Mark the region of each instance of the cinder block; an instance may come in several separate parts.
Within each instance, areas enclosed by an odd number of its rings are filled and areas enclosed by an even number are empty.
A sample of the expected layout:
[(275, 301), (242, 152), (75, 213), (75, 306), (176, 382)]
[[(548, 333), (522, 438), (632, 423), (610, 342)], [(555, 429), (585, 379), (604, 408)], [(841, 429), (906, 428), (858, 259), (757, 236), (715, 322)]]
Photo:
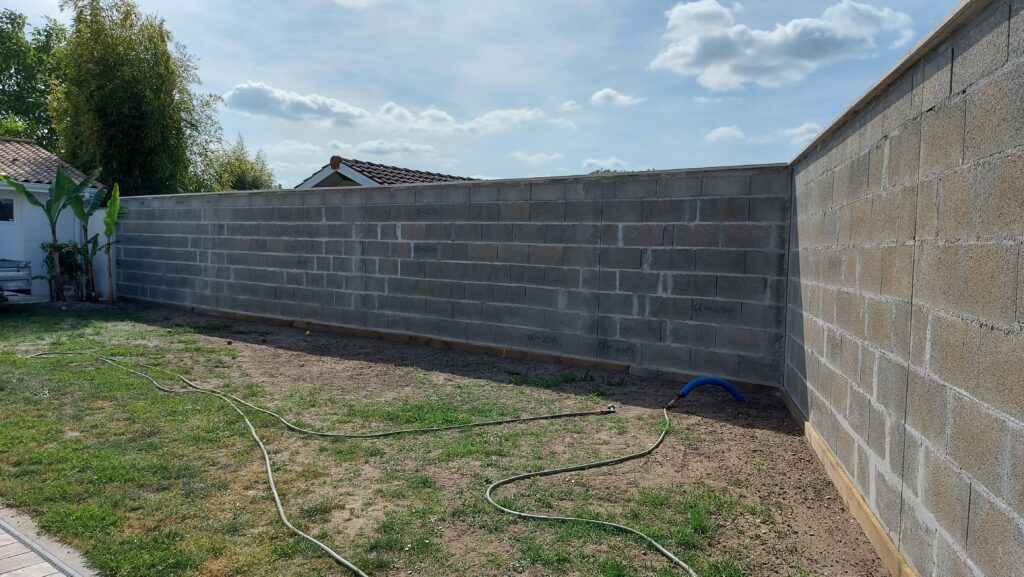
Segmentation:
[(698, 250), (695, 255), (695, 270), (699, 272), (719, 273), (740, 274), (744, 272), (745, 262), (746, 258), (745, 251), (741, 250), (710, 249)]
[(736, 197), (732, 198), (701, 198), (698, 212), (700, 221), (705, 222), (744, 222), (748, 220), (749, 216), (749, 198), (745, 197)]
[(736, 360), (737, 364), (736, 376), (741, 379), (749, 379), (755, 381), (765, 382), (771, 384), (778, 384), (782, 382), (782, 371), (783, 373), (782, 361), (780, 358), (749, 355), (738, 355)]
[(648, 299), (648, 316), (652, 318), (668, 320), (690, 320), (692, 317), (692, 300), (688, 298), (656, 297), (652, 297)]
[(698, 199), (646, 199), (643, 205), (643, 221), (648, 222), (656, 222), (669, 223), (693, 221), (697, 220), (697, 213)]
[(625, 318), (618, 319), (619, 336), (622, 339), (657, 342), (662, 341), (662, 334), (664, 325), (664, 321), (653, 319)]
[[(1024, 153), (1018, 152), (979, 165), (974, 173), (973, 192), (979, 198), (978, 215), (978, 233), (984, 237), (1007, 238), (1024, 238), (1024, 195), (1021, 191), (1021, 174), (1024, 174)], [(1024, 133), (1024, 121), (1020, 127)], [(1024, 82), (1020, 86), (1024, 91)], [(1024, 115), (1024, 106), (1020, 111)]]
[(662, 246), (665, 242), (665, 226), (658, 224), (644, 224), (640, 225), (622, 225), (622, 244), (625, 246)]
[(678, 225), (672, 226), (672, 240), (673, 246), (682, 247), (716, 247), (720, 245), (721, 240), (721, 225), (717, 224), (692, 224)]
[(663, 177), (658, 187), (658, 196), (671, 198), (678, 197), (695, 197), (700, 195), (701, 185), (701, 177), (689, 175), (685, 173), (679, 174), (670, 174)]
[(996, 0), (981, 13), (973, 18), (967, 25), (955, 32), (952, 38), (954, 56), (952, 66), (952, 91), (956, 93), (965, 90), (967, 86), (984, 77), (1006, 62), (1008, 54), (1009, 15), (1010, 9), (1008, 0)]
[(875, 512), (878, 514), (883, 526), (892, 538), (898, 535), (900, 509), (900, 493), (898, 485), (890, 480), (879, 471), (875, 472), (873, 501)]
[(681, 296), (712, 297), (716, 295), (716, 276), (712, 274), (677, 274), (670, 276), (669, 287), (669, 292), (674, 295)]
[(952, 44), (947, 40), (926, 55), (923, 62), (922, 107), (926, 111), (934, 107), (950, 95), (952, 60)]
[(565, 202), (532, 202), (530, 210), (530, 220), (537, 222), (563, 222), (565, 219)]
[(533, 183), (531, 187), (531, 199), (537, 201), (560, 201), (565, 200), (566, 194), (566, 186), (564, 182), (560, 181), (554, 181), (550, 182), (545, 182)]
[(975, 192), (972, 188), (970, 168), (964, 168), (944, 175), (938, 180), (937, 191), (937, 221), (936, 236), (945, 239), (960, 239), (974, 236), (977, 228), (976, 221), (976, 215), (977, 211), (974, 205)]
[(716, 327), (708, 324), (686, 322), (668, 321), (668, 341), (673, 343), (686, 345), (691, 347), (700, 348), (713, 348), (715, 345), (716, 336), (715, 338)]
[(910, 371), (907, 403), (907, 424), (915, 430), (936, 447), (945, 448), (947, 439), (946, 430), (947, 418), (949, 414), (949, 393), (947, 387), (931, 379), (916, 371)]
[(603, 205), (602, 214), (602, 222), (611, 223), (622, 223), (643, 222), (643, 208), (645, 203), (637, 200), (606, 200)]
[(789, 201), (788, 197), (751, 197), (749, 201), (749, 215), (751, 220), (759, 222), (784, 222), (788, 224), (789, 208)]
[(619, 271), (618, 276), (618, 291), (636, 294), (654, 294), (658, 293), (661, 282), (661, 275), (654, 273), (650, 273), (631, 271)]
[(966, 124), (965, 161), (972, 161), (1005, 151), (1024, 142), (1024, 103), (1019, 95), (1024, 92), (1024, 62), (1019, 62), (997, 74), (985, 83), (968, 93), (966, 107)]
[(895, 415), (903, 416), (906, 411), (908, 379), (908, 370), (905, 363), (881, 355), (878, 360), (877, 376), (875, 387), (875, 397), (878, 403)]
[(835, 172), (833, 197), (835, 206), (841, 206), (852, 200), (862, 197), (868, 193), (870, 170), (870, 162), (869, 153), (865, 153), (838, 167)]
[(650, 262), (650, 269), (656, 271), (692, 271), (694, 267), (695, 257), (695, 250), (671, 248), (673, 249), (652, 249), (650, 252), (651, 257)]
[(907, 300), (911, 298), (913, 286), (914, 247), (909, 245), (900, 245), (880, 248), (881, 271), (880, 282), (880, 292), (885, 295)]
[(738, 359), (736, 354), (693, 348), (691, 354), (692, 369), (699, 371), (703, 374), (726, 376), (732, 376), (737, 374), (738, 364)]
[(1016, 425), (1010, 425), (1010, 434), (1004, 437), (1002, 452), (1005, 460), (1004, 469), (1004, 487), (1001, 493), (1009, 506), (1016, 514), (1024, 516), (1024, 426)]
[[(524, 221), (529, 221), (531, 212), (531, 203), (527, 202), (513, 202), (502, 202), (500, 205), (500, 213), (499, 217), (501, 221), (507, 222)], [(528, 195), (530, 190), (525, 189)]]
[(727, 276), (719, 275), (717, 278), (717, 296), (724, 299), (743, 300), (749, 301), (764, 302), (766, 299), (766, 289), (767, 291), (766, 279), (762, 277), (744, 276)]
[(530, 183), (514, 182), (504, 182), (499, 184), (499, 199), (504, 205), (510, 201), (526, 201), (531, 199), (531, 187)]
[(607, 268), (624, 269), (641, 269), (643, 253), (641, 249), (633, 248), (601, 247), (599, 250), (600, 265)]
[(784, 247), (785, 240), (784, 235), (784, 228), (776, 225), (756, 224), (722, 224), (722, 246), (732, 248), (780, 249)]
[(969, 526), (966, 550), (971, 559), (986, 577), (1017, 577), (1024, 566), (1024, 524), (978, 489), (973, 487), (971, 496)]
[(1024, 0), (1012, 0), (1011, 4), (1011, 8), (1009, 57), (1014, 58), (1024, 56)]
[(715, 300), (693, 299), (693, 321), (719, 324), (732, 324), (739, 323), (742, 317), (742, 311), (741, 304), (737, 302)]
[(968, 323), (963, 320), (936, 315), (932, 317), (930, 333), (931, 337), (928, 362), (929, 371), (947, 383), (964, 390), (974, 390), (977, 382), (980, 353), (980, 331), (977, 325)]
[(922, 519), (917, 508), (909, 501), (903, 498), (898, 542), (900, 551), (910, 564), (918, 570), (920, 575), (928, 576), (932, 574), (936, 530), (932, 523)]
[(592, 223), (601, 222), (602, 218), (602, 202), (590, 200), (579, 200), (565, 202), (565, 222), (583, 222)]
[(976, 385), (970, 392), (983, 401), (1019, 420), (1024, 421), (1024, 396), (1022, 392), (1024, 361), (1024, 333), (1020, 329), (1009, 332), (992, 328), (981, 329), (980, 370)]
[(956, 551), (943, 535), (938, 535), (936, 541), (936, 557), (934, 577), (977, 577), (962, 555)]
[(785, 169), (773, 172), (756, 173), (751, 176), (751, 194), (757, 196), (775, 196), (788, 198), (792, 192), (793, 178), (790, 168)]
[(749, 195), (751, 190), (751, 176), (748, 174), (721, 174), (703, 176), (701, 195), (706, 197), (709, 196), (740, 196)]
[(995, 414), (981, 407), (977, 402), (958, 394), (954, 394), (951, 399), (950, 409), (951, 421), (949, 444), (949, 456), (972, 477), (986, 486), (990, 491), (999, 492), (1002, 486), (1002, 474), (999, 461), (1000, 457), (1001, 441), (1008, 433), (1007, 423)]
[(633, 178), (621, 179), (614, 179), (610, 181), (614, 188), (614, 197), (618, 199), (651, 199), (657, 196), (658, 179), (654, 177), (634, 177)]
[(927, 177), (941, 173), (961, 164), (963, 160), (964, 144), (965, 99), (959, 99), (937, 106), (934, 111), (923, 114), (921, 129), (921, 177)]
[(917, 181), (920, 163), (921, 126), (919, 120), (904, 125), (901, 131), (890, 138), (889, 142), (887, 164), (887, 178), (886, 185), (891, 186), (901, 186), (910, 184)]

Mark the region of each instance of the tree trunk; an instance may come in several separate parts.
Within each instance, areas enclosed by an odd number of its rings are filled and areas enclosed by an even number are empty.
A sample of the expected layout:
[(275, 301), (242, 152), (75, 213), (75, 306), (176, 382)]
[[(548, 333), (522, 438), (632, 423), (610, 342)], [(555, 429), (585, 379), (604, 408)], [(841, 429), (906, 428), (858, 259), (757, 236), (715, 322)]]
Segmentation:
[(105, 248), (105, 252), (107, 257), (108, 267), (107, 273), (108, 277), (108, 286), (110, 305), (115, 304), (115, 291), (113, 279), (111, 246), (108, 238), (108, 243)]
[(63, 300), (63, 282), (60, 264), (60, 254), (57, 235), (56, 226), (51, 226), (51, 232), (52, 238), (51, 253), (53, 256), (55, 279), (51, 288), (51, 301), (58, 302)]

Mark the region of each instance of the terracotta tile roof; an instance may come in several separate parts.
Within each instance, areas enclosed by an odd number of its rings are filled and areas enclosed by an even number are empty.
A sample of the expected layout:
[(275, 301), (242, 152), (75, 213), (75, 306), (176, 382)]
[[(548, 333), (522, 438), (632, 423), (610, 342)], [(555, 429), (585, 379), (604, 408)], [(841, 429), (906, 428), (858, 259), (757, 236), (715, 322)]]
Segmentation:
[(80, 181), (85, 177), (84, 173), (64, 162), (32, 140), (19, 139), (0, 137), (0, 172), (22, 183), (51, 184), (56, 177), (58, 164), (62, 164), (75, 181)]
[(341, 159), (341, 162), (379, 184), (384, 185), (444, 182), (476, 180), (471, 178), (403, 168), (352, 159)]
[(358, 172), (365, 177), (380, 185), (391, 185), (425, 183), (433, 183), (459, 181), (470, 181), (478, 179), (410, 169), (354, 159), (346, 159), (339, 156), (333, 156), (330, 163), (320, 169), (332, 168), (336, 170), (342, 164)]

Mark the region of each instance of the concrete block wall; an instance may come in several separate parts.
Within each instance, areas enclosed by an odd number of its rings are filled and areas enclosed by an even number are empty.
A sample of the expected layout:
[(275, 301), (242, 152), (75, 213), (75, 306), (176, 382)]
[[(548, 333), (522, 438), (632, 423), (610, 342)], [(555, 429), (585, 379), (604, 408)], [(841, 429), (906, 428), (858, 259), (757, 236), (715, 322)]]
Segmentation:
[(1024, 574), (1024, 169), (1024, 1), (965, 2), (969, 15), (827, 137), (804, 153), (795, 165), (791, 240), (786, 387), (833, 451), (909, 562), (922, 577), (970, 576), (1009, 577)]
[(118, 291), (124, 297), (247, 314), (379, 330), (629, 365), (634, 372), (719, 375), (744, 381), (782, 385), (789, 202), (793, 177), (786, 165), (703, 170), (651, 172), (605, 176), (458, 183), (411, 186), (230, 193), (125, 198), (118, 248)]

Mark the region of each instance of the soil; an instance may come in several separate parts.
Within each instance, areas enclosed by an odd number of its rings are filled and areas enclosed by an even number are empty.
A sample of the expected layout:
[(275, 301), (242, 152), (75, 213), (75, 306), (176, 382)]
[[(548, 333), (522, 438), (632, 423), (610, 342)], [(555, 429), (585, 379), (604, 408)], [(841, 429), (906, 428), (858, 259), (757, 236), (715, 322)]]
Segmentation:
[[(301, 418), (326, 428), (373, 429), (371, 425), (338, 420), (346, 399), (414, 400), (426, 378), (432, 391), (454, 390), (461, 383), (506, 382), (496, 393), (523, 407), (523, 414), (616, 405), (618, 418), (627, 424), (621, 428), (584, 429), (566, 436), (553, 450), (561, 464), (581, 461), (596, 447), (602, 455), (615, 455), (645, 447), (656, 438), (662, 405), (673, 398), (680, 384), (651, 379), (610, 374), (592, 370), (589, 381), (565, 384), (553, 389), (508, 384), (509, 374), (556, 375), (583, 369), (336, 334), (312, 333), (300, 329), (184, 314), (147, 306), (132, 308), (132, 312), (163, 326), (186, 324), (199, 328), (203, 345), (233, 347), (238, 352), (230, 370), (243, 373), (247, 382), (282, 398), (314, 389), (317, 400)], [(778, 521), (768, 528), (755, 524), (721, 532), (722, 547), (758, 561), (750, 575), (785, 577), (799, 567), (813, 575), (867, 577), (887, 575), (876, 553), (851, 515), (775, 390), (768, 388), (750, 395), (745, 406), (715, 388), (706, 387), (684, 399), (671, 414), (674, 426), (683, 434), (670, 436), (659, 450), (642, 461), (554, 478), (554, 482), (586, 482), (609, 491), (628, 491), (639, 486), (662, 487), (700, 482), (735, 493), (747, 501), (773, 507)], [(318, 459), (316, 446), (303, 441), (286, 449), (272, 438), (277, 454), (288, 455), (290, 471), (317, 464), (335, 482), (313, 485), (313, 493), (342, 495), (349, 506), (332, 511), (324, 529), (352, 535), (366, 530), (385, 515), (370, 480), (380, 479), (388, 463), (355, 461), (338, 467)], [(467, 549), (470, 563), (492, 553), (505, 554), (511, 549), (508, 540), (485, 542), (479, 529), (446, 530), (440, 540), (448, 550)], [(445, 494), (468, 490), (468, 468), (441, 465), (424, 467)], [(210, 380), (202, 384), (225, 384)]]

